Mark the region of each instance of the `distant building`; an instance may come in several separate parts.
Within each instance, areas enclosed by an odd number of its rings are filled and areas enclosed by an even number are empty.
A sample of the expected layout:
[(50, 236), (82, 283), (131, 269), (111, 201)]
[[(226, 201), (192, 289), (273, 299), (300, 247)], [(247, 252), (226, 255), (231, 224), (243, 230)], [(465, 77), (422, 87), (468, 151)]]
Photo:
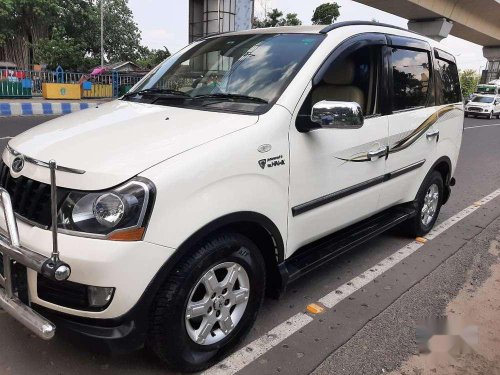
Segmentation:
[(119, 62), (107, 64), (103, 66), (104, 70), (107, 72), (113, 71), (124, 72), (140, 72), (144, 71), (144, 69), (140, 67), (140, 66), (130, 61), (121, 61), (123, 62)]
[(249, 29), (252, 27), (252, 23), (254, 11), (254, 0), (189, 0), (189, 41), (191, 42), (197, 39), (211, 35), (225, 32)]

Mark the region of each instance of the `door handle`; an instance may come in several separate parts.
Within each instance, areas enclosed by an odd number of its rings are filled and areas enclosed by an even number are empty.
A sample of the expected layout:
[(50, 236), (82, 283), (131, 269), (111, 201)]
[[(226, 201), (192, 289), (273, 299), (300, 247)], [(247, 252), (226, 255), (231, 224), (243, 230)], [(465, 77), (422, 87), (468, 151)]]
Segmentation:
[(386, 155), (387, 149), (386, 147), (382, 147), (378, 149), (373, 151), (369, 151), (367, 154), (367, 158), (373, 161), (375, 159), (382, 157)]
[(439, 136), (439, 130), (435, 129), (436, 130), (431, 130), (426, 133), (426, 135), (427, 139), (431, 139), (435, 137)]

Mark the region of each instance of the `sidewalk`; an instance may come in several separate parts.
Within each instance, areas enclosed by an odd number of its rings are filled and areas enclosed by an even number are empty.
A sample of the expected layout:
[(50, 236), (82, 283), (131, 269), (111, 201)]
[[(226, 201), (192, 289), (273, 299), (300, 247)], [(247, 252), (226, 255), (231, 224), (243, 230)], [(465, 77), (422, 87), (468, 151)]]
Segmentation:
[(97, 106), (99, 104), (113, 100), (112, 98), (98, 99), (66, 100), (46, 100), (40, 97), (28, 99), (0, 99), (0, 117), (23, 116), (53, 115), (66, 114), (93, 107)]

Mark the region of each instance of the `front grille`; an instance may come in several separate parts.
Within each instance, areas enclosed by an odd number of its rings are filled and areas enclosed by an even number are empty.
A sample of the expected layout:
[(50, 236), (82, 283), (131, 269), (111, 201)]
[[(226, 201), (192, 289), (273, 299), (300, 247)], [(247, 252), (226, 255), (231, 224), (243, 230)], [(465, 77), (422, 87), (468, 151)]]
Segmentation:
[[(11, 176), (9, 167), (0, 160), (0, 186), (7, 190), (10, 195), (14, 212), (23, 218), (44, 227), (49, 227), (51, 224), (51, 208), (50, 193), (51, 189), (50, 185), (22, 176), (15, 178)], [(58, 206), (65, 199), (68, 192), (67, 189), (58, 188)]]
[(482, 112), (483, 110), (482, 108), (478, 107), (469, 107), (468, 110), (471, 111), (477, 111)]

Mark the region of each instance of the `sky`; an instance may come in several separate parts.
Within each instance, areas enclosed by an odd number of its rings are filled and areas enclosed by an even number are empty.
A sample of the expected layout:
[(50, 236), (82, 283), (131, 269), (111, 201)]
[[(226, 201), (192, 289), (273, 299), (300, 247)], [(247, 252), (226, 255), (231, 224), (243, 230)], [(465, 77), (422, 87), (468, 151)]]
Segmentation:
[[(166, 46), (172, 54), (188, 44), (188, 0), (129, 0), (129, 5), (133, 12), (135, 20), (142, 33), (142, 43), (151, 48), (162, 48)], [(380, 22), (387, 23), (403, 27), (407, 27), (407, 20), (356, 2), (352, 0), (335, 0), (340, 6), (340, 16), (338, 21), (361, 20), (370, 20), (375, 19)], [(310, 20), (315, 8), (328, 0), (255, 0), (255, 16), (262, 16), (264, 12), (264, 3), (268, 9), (277, 8), (285, 13), (296, 13), (304, 25), (311, 24)], [(460, 69), (473, 69), (477, 71), (485, 67), (486, 62), (482, 54), (482, 47), (455, 37), (450, 36), (441, 42), (454, 52)]]

